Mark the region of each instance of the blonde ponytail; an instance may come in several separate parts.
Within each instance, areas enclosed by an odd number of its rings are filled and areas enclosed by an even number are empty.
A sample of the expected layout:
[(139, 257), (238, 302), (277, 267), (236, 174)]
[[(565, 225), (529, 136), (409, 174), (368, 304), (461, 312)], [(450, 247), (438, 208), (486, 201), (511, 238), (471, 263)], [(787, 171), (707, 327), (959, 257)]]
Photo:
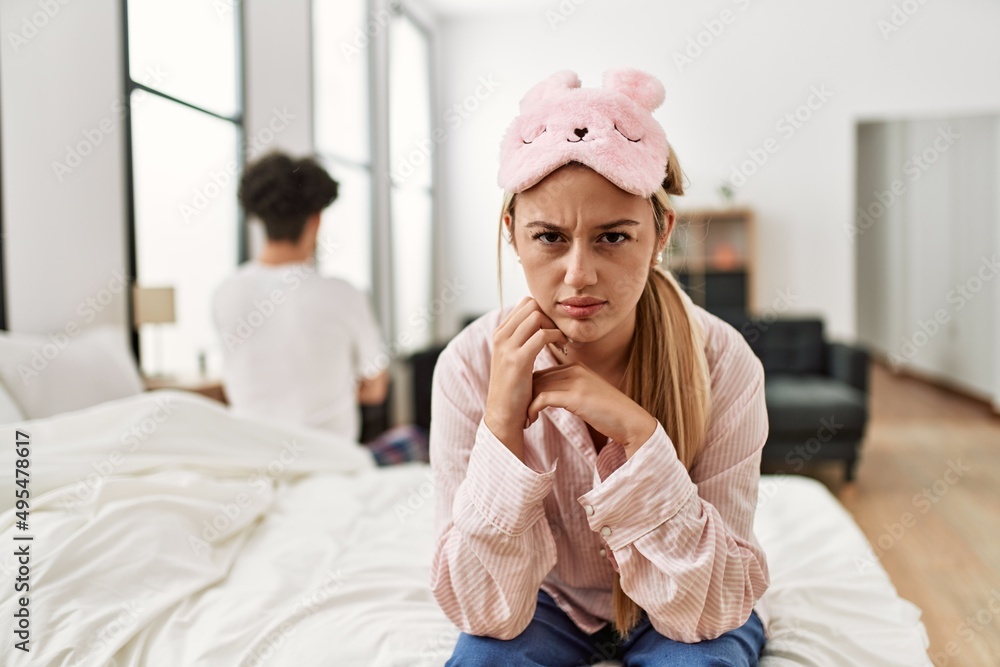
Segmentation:
[[(681, 287), (670, 272), (654, 266), (636, 307), (636, 326), (624, 382), (625, 393), (660, 422), (674, 445), (679, 460), (689, 472), (704, 443), (711, 408), (710, 379), (704, 348), (704, 334), (689, 307)], [(677, 156), (671, 151), (668, 159), (667, 176), (651, 200), (658, 239), (666, 230), (666, 212), (673, 210), (669, 195), (683, 195), (683, 176)], [(612, 609), (614, 628), (624, 638), (640, 621), (641, 609), (623, 590), (619, 576), (616, 572), (612, 592)]]
[[(624, 385), (624, 392), (660, 422), (673, 443), (679, 460), (689, 471), (704, 442), (710, 408), (710, 384), (701, 331), (681, 296), (681, 288), (670, 274), (658, 268), (653, 269), (637, 305), (635, 333)], [(612, 610), (615, 630), (624, 638), (638, 623), (641, 617), (641, 609), (622, 589), (620, 577), (616, 572), (612, 592)]]

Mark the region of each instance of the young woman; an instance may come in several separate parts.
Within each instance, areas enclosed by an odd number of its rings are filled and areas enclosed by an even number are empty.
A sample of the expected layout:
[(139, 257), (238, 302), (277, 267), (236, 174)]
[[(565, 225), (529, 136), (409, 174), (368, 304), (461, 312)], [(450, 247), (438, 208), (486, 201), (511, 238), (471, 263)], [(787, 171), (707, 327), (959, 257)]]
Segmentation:
[(767, 435), (763, 368), (738, 331), (693, 303), (660, 264), (675, 218), (668, 195), (683, 195), (681, 168), (652, 112), (665, 97), (661, 82), (635, 69), (607, 72), (601, 89), (583, 88), (573, 72), (559, 72), (530, 89), (502, 143), (499, 182), (507, 193), (500, 223), (524, 270), (531, 297), (478, 318), (453, 340), (439, 358), (433, 381), (430, 456), (436, 483), (436, 542), (431, 585), (443, 612), (463, 631), (449, 665), (577, 666), (615, 657), (628, 665), (756, 665), (765, 641), (765, 622), (753, 607), (770, 584), (765, 556), (753, 532), (761, 451)]

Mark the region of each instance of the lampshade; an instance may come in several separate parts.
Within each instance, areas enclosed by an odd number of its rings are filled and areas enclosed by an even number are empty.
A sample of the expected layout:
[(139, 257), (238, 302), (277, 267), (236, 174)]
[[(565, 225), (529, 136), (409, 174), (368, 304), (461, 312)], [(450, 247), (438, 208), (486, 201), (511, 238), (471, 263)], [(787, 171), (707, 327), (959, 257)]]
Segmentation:
[(141, 287), (136, 285), (133, 292), (134, 314), (135, 325), (171, 323), (175, 322), (174, 293), (174, 287)]

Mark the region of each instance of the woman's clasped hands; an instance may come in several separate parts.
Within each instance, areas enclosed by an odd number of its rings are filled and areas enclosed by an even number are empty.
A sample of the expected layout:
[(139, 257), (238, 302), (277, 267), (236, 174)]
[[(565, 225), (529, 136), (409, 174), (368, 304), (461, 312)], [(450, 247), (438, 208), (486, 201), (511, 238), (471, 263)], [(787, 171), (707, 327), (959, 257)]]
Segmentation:
[(560, 349), (564, 358), (568, 358), (570, 342), (532, 297), (525, 297), (508, 315), (494, 332), (491, 370), (484, 420), (491, 432), (523, 461), (524, 429), (537, 420), (541, 411), (549, 406), (567, 409), (596, 430), (622, 445), (629, 457), (656, 429), (656, 419), (619, 389), (581, 362), (567, 362), (539, 371), (533, 371), (535, 360), (545, 345), (551, 344)]

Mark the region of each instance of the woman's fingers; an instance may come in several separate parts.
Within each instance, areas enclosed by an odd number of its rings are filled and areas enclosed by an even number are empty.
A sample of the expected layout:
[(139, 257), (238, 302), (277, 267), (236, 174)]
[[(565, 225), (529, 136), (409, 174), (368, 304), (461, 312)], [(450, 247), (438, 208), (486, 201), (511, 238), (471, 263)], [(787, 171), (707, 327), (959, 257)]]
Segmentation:
[(558, 374), (550, 374), (541, 376), (535, 375), (532, 382), (532, 394), (536, 395), (550, 388), (569, 388), (572, 380), (569, 376)]
[(494, 332), (493, 342), (494, 346), (490, 384), (487, 399), (487, 412), (502, 423), (499, 428), (506, 427), (513, 432), (515, 420), (525, 419), (524, 429), (537, 419), (539, 407), (528, 417), (527, 407), (535, 397), (532, 384), (532, 371), (534, 363), (543, 347), (550, 343), (565, 349), (569, 341), (533, 298), (525, 297), (508, 314)]
[(510, 344), (517, 348), (522, 347), (532, 334), (539, 330), (544, 328), (543, 323), (542, 316), (536, 309), (526, 313), (509, 336)]
[(536, 358), (541, 351), (543, 347), (550, 343), (558, 345), (561, 347), (568, 344), (568, 340), (565, 335), (558, 329), (552, 329), (545, 328), (537, 330), (532, 334), (528, 338), (520, 347), (532, 361)]
[[(495, 340), (514, 338), (514, 332), (522, 329), (522, 325), (529, 320), (533, 321), (535, 328), (557, 328), (555, 324), (542, 310), (536, 301), (532, 297), (528, 296), (522, 299), (508, 314), (495, 331)], [(522, 336), (517, 344), (522, 344), (528, 336)]]
[[(539, 412), (546, 407), (553, 407), (551, 401), (554, 396), (567, 397), (573, 390), (572, 383), (576, 370), (573, 365), (555, 367), (533, 372), (532, 383), (532, 401), (529, 405), (529, 425), (536, 419)], [(532, 406), (535, 406), (535, 412), (531, 412)], [(559, 407), (563, 407), (560, 403)]]
[[(521, 300), (517, 306), (511, 310), (507, 317), (496, 330), (494, 335), (496, 340), (506, 340), (514, 337), (516, 331), (520, 328), (527, 318), (531, 317), (534, 312), (541, 312), (536, 302), (532, 297), (528, 296)], [(542, 313), (544, 319), (540, 320), (543, 326), (546, 321), (554, 328), (554, 323)]]
[(564, 390), (552, 389), (537, 393), (529, 404), (527, 411), (529, 425), (536, 421), (541, 410), (547, 407), (566, 407), (564, 399), (568, 396), (568, 392)]
[(570, 363), (568, 364), (558, 365), (537, 371), (533, 371), (533, 376), (536, 381), (554, 376), (568, 376), (575, 372), (579, 372), (578, 363)]
[(512, 344), (518, 347), (525, 345), (532, 335), (539, 330), (558, 330), (553, 321), (536, 305), (534, 310), (525, 313), (523, 318), (509, 338)]

